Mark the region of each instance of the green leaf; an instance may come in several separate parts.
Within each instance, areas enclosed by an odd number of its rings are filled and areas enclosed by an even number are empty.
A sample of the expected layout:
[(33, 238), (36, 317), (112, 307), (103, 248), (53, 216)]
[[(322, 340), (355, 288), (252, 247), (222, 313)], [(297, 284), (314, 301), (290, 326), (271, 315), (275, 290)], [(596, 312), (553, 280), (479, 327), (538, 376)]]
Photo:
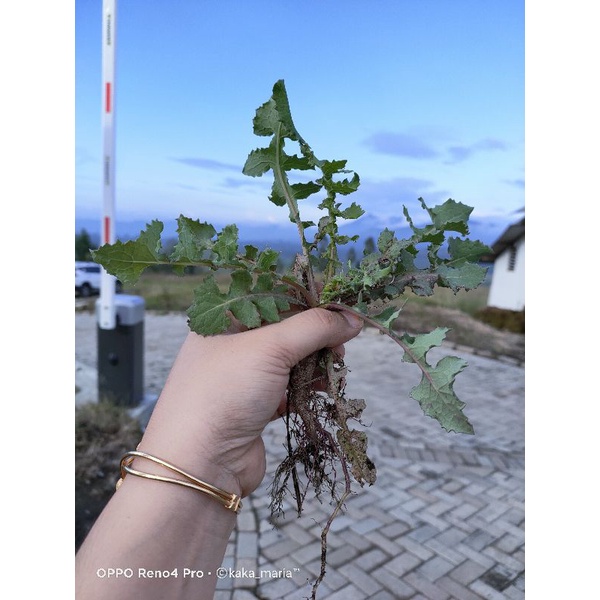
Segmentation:
[(130, 240), (125, 243), (118, 241), (111, 245), (106, 244), (92, 252), (93, 259), (105, 268), (107, 272), (117, 277), (123, 284), (130, 285), (135, 284), (144, 270), (151, 266), (167, 262), (166, 257), (161, 252), (161, 234), (163, 230), (163, 223), (157, 220), (152, 220), (140, 234), (136, 240)]
[(416, 295), (423, 297), (431, 296), (434, 292), (434, 287), (437, 279), (431, 275), (426, 269), (422, 271), (418, 271), (413, 275), (412, 279), (408, 285)]
[(473, 427), (462, 411), (466, 403), (459, 400), (453, 389), (455, 378), (467, 365), (465, 360), (455, 357), (444, 357), (434, 366), (429, 365), (426, 360), (428, 351), (432, 348), (441, 345), (447, 333), (448, 328), (438, 328), (427, 334), (420, 334), (413, 337), (407, 334), (399, 338), (405, 348), (404, 361), (417, 363), (422, 370), (422, 378), (420, 383), (412, 389), (411, 395), (420, 405), (425, 414), (437, 420), (444, 429), (455, 432), (473, 434)]
[(436, 270), (440, 277), (441, 281), (439, 282), (442, 287), (449, 287), (455, 292), (461, 289), (471, 290), (477, 288), (484, 280), (487, 272), (486, 268), (476, 264), (470, 263), (465, 263), (457, 267), (452, 267), (445, 265), (439, 265)]
[(247, 270), (239, 269), (231, 273), (231, 282), (227, 292), (222, 292), (211, 274), (194, 290), (194, 303), (188, 308), (189, 325), (192, 330), (202, 335), (211, 335), (225, 332), (231, 325), (230, 314), (248, 328), (258, 328), (263, 322), (276, 322), (280, 320), (279, 313), (289, 310), (291, 301), (298, 303), (296, 299), (288, 296), (285, 286), (274, 286), (272, 273), (264, 273), (258, 276), (255, 285), (252, 276)]
[(248, 271), (236, 271), (231, 274), (232, 280), (227, 300), (229, 301), (229, 309), (232, 313), (241, 323), (249, 328), (255, 328), (260, 326), (261, 322), (261, 317), (258, 309), (248, 297), (251, 295), (251, 288), (253, 281), (252, 277)]
[(335, 160), (331, 161), (327, 160), (322, 160), (320, 167), (324, 175), (325, 176), (330, 177), (338, 173), (343, 173), (348, 172), (344, 169), (347, 163), (347, 160)]
[(291, 185), (290, 188), (292, 191), (294, 198), (297, 200), (308, 198), (309, 196), (319, 192), (323, 188), (312, 181), (307, 183), (296, 183)]
[(275, 250), (268, 248), (262, 251), (258, 257), (256, 264), (257, 269), (264, 271), (270, 271), (276, 269), (279, 258), (279, 252)]
[(222, 265), (235, 263), (238, 250), (238, 227), (235, 225), (228, 225), (217, 235), (217, 239), (212, 248), (213, 252), (218, 256), (215, 262), (218, 265)]
[(245, 248), (245, 252), (244, 259), (248, 261), (255, 261), (258, 255), (258, 250), (259, 249), (254, 246), (250, 245), (247, 245), (243, 248)]
[(283, 134), (293, 140), (302, 140), (293, 123), (284, 81), (279, 79), (274, 85), (271, 98), (257, 109), (253, 122), (253, 130), (256, 135), (261, 136), (269, 136), (277, 134), (279, 127), (283, 126), (285, 130)]
[(389, 253), (397, 256), (400, 250), (398, 241), (395, 236), (394, 232), (386, 228), (380, 234), (378, 238), (377, 245), (378, 250), (383, 254), (387, 254)]
[(314, 169), (314, 161), (312, 161), (306, 156), (299, 157), (296, 155), (288, 155), (282, 152), (281, 162), (281, 166), (285, 171), (296, 170), (310, 170)]
[(445, 430), (459, 433), (474, 434), (472, 425), (462, 411), (465, 403), (459, 400), (453, 389), (455, 378), (467, 365), (466, 361), (459, 358), (450, 356), (442, 358), (435, 367), (429, 368), (422, 378), (421, 383), (411, 391), (411, 396), (418, 401), (424, 413), (438, 421)]
[(194, 302), (187, 312), (189, 319), (189, 326), (192, 331), (202, 335), (211, 335), (225, 332), (231, 324), (231, 320), (227, 313), (230, 304), (226, 295), (221, 292), (213, 276), (209, 275), (194, 291)]
[[(287, 202), (285, 194), (283, 189), (278, 179), (276, 178), (272, 185), (271, 195), (269, 196), (269, 200), (278, 206), (285, 206)], [(290, 216), (290, 220), (293, 220), (291, 214)]]
[(352, 220), (357, 219), (365, 213), (361, 206), (353, 202), (350, 206), (340, 212), (340, 216), (345, 219)]
[(279, 116), (274, 98), (271, 98), (257, 109), (253, 122), (253, 131), (256, 136), (269, 136), (274, 135), (279, 123)]
[(200, 260), (204, 251), (212, 246), (212, 238), (216, 235), (216, 231), (214, 227), (207, 223), (200, 223), (199, 220), (193, 220), (182, 215), (178, 219), (178, 242), (175, 246), (172, 253), (169, 258), (171, 262), (185, 262), (192, 263)]
[(272, 168), (275, 163), (275, 150), (273, 146), (269, 146), (268, 148), (262, 148), (251, 151), (246, 161), (242, 171), (246, 175), (256, 177), (261, 176)]
[(278, 122), (285, 128), (285, 136), (296, 141), (303, 141), (293, 122), (287, 92), (285, 86), (284, 80), (279, 80), (273, 85), (272, 99), (275, 104)]
[(491, 248), (477, 240), (473, 241), (466, 239), (451, 237), (448, 240), (448, 252), (452, 260), (453, 265), (459, 264), (466, 261), (472, 262), (476, 262), (483, 256), (492, 252)]
[(426, 354), (430, 349), (441, 345), (449, 329), (447, 328), (438, 328), (428, 333), (417, 335), (413, 337), (406, 333), (401, 339), (410, 347), (410, 352), (405, 352), (403, 359), (404, 362), (417, 362), (426, 358)]
[(394, 321), (397, 319), (400, 314), (402, 309), (394, 306), (389, 306), (386, 308), (377, 315), (373, 315), (372, 318), (380, 323), (386, 328), (391, 329)]
[(285, 310), (289, 310), (289, 303), (283, 301), (277, 302), (275, 295), (269, 294), (273, 291), (273, 279), (267, 274), (262, 274), (258, 276), (256, 284), (252, 291), (254, 295), (253, 300), (263, 320), (270, 323), (280, 321), (279, 312)]
[(337, 194), (348, 195), (356, 191), (361, 183), (358, 174), (354, 173), (352, 179), (344, 179), (340, 181), (335, 181), (331, 179), (323, 177), (318, 181), (332, 194)]
[(431, 209), (427, 208), (422, 198), (420, 198), (421, 205), (430, 213), (434, 225), (438, 228), (445, 231), (455, 231), (465, 235), (468, 234), (468, 220), (473, 208), (456, 201), (449, 199), (441, 205), (435, 207)]

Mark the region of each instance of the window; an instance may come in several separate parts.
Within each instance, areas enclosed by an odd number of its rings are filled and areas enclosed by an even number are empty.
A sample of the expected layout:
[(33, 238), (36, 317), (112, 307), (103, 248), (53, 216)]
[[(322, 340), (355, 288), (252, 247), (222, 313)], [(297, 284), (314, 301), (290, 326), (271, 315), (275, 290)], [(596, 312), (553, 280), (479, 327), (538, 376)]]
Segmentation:
[(511, 246), (509, 249), (508, 266), (508, 271), (514, 271), (515, 269), (516, 260), (517, 254), (517, 249), (515, 246)]

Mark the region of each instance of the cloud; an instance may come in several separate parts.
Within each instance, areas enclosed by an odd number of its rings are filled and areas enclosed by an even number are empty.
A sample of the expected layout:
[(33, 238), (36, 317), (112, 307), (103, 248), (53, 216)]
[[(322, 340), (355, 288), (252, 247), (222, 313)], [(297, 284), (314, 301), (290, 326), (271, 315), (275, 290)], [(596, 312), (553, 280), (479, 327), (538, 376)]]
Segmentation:
[(367, 213), (378, 218), (381, 223), (387, 224), (399, 219), (403, 220), (403, 208), (405, 204), (410, 211), (418, 207), (418, 213), (421, 209), (417, 199), (422, 196), (428, 204), (432, 206), (442, 200), (448, 199), (447, 193), (443, 190), (434, 189), (435, 184), (431, 180), (409, 177), (399, 177), (380, 181), (366, 179), (361, 181), (361, 185), (353, 199), (364, 208)]
[(377, 153), (399, 156), (418, 159), (429, 159), (437, 157), (439, 153), (429, 144), (425, 142), (418, 136), (403, 133), (383, 132), (378, 132), (365, 139), (363, 143)]
[(173, 158), (172, 160), (197, 168), (218, 171), (226, 170), (241, 173), (242, 169), (239, 165), (235, 165), (206, 158), (200, 158), (187, 157), (183, 158)]
[[(493, 138), (485, 138), (474, 143), (463, 145), (452, 145), (445, 148), (441, 148), (439, 132), (431, 134), (399, 133), (381, 131), (373, 134), (364, 140), (363, 144), (368, 147), (376, 153), (422, 160), (429, 160), (447, 156), (444, 164), (454, 164), (462, 162), (481, 152), (506, 151), (508, 148), (506, 142)], [(437, 143), (432, 142), (432, 137), (437, 139)]]
[(526, 188), (525, 187), (525, 181), (524, 179), (516, 178), (518, 179), (509, 180), (505, 180), (503, 181), (509, 185), (522, 189)]
[(506, 144), (500, 140), (490, 138), (484, 139), (470, 145), (458, 146), (452, 146), (446, 149), (450, 157), (446, 162), (446, 164), (454, 164), (465, 161), (476, 153), (490, 151), (503, 151), (507, 150)]
[(244, 178), (227, 177), (221, 181), (221, 185), (225, 188), (236, 189), (243, 187), (250, 187), (256, 189), (270, 189), (272, 183), (268, 179), (258, 180), (255, 178), (244, 177)]

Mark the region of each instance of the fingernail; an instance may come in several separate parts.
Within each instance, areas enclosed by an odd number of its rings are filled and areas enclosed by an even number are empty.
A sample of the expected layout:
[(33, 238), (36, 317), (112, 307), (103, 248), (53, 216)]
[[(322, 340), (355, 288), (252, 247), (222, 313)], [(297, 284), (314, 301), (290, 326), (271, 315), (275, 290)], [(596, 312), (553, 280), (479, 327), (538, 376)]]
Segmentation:
[(355, 313), (348, 310), (341, 310), (340, 313), (346, 320), (351, 327), (355, 329), (362, 328), (363, 324), (363, 320)]

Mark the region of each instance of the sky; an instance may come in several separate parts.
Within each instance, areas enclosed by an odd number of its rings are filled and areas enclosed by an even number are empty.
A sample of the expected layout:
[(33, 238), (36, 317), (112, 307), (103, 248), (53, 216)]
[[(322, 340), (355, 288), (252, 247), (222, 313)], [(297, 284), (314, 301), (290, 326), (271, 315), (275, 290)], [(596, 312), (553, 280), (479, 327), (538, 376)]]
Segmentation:
[[(524, 140), (525, 40), (523, 0), (440, 0), (318, 1), (230, 0), (219, 2), (188, 0), (122, 0), (117, 2), (116, 97), (116, 216), (119, 221), (146, 219), (174, 220), (179, 214), (215, 223), (289, 224), (287, 211), (268, 202), (271, 176), (246, 177), (240, 172), (250, 150), (269, 142), (252, 134), (252, 121), (256, 108), (269, 99), (274, 82), (284, 79), (296, 127), (321, 159), (347, 159), (347, 167), (359, 173), (362, 185), (352, 197), (380, 227), (404, 225), (403, 204), (419, 219), (418, 197), (432, 206), (450, 198), (473, 207), (472, 219), (493, 224), (493, 236), (507, 224), (518, 220), (525, 203)], [(76, 219), (102, 219), (102, 143), (101, 0), (75, 0), (75, 197)], [(319, 218), (316, 199), (302, 204), (304, 219)]]

